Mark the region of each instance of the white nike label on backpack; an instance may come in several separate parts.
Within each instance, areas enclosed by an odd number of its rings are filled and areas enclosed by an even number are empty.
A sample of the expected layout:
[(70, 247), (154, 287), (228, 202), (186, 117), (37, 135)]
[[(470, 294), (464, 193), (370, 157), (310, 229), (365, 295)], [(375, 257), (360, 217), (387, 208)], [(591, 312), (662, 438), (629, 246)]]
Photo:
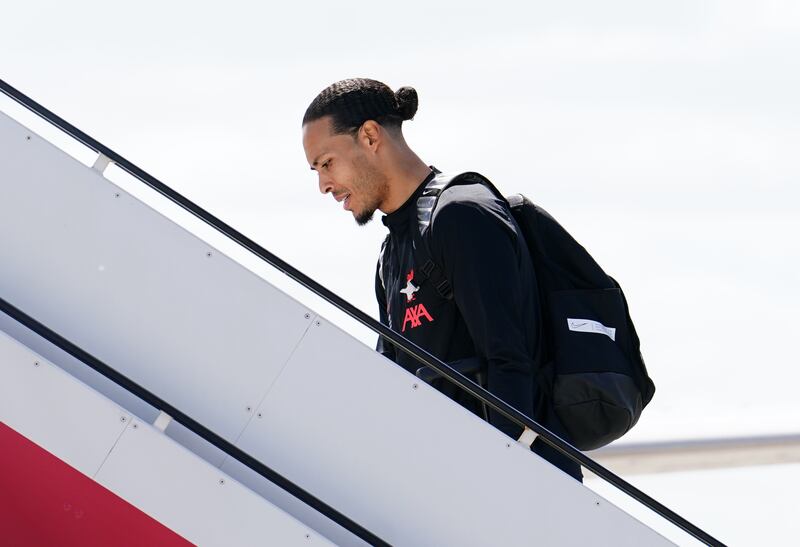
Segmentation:
[(615, 341), (616, 328), (608, 327), (599, 322), (587, 319), (581, 319), (567, 318), (568, 327), (570, 331), (592, 333), (603, 334), (609, 337), (613, 341)]

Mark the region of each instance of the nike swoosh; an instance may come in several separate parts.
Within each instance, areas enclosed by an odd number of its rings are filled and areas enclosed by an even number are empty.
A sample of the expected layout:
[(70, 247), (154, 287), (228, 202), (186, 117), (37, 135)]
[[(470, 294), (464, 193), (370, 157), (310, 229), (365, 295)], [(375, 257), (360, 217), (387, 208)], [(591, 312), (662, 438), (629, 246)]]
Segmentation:
[(570, 326), (574, 328), (582, 327), (583, 326), (588, 324), (589, 323), (585, 322), (580, 324), (572, 323)]

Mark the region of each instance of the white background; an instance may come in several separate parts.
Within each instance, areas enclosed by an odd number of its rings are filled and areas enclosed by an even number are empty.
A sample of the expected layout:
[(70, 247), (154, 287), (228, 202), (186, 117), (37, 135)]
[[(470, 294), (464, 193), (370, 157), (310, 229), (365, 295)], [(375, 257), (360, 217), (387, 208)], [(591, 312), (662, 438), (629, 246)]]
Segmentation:
[[(362, 229), (328, 196), (321, 198), (300, 146), (300, 120), (307, 105), (319, 91), (335, 80), (356, 76), (374, 77), (394, 87), (413, 85), (421, 96), (417, 118), (405, 126), (408, 141), (424, 160), (444, 170), (479, 169), (507, 193), (523, 192), (554, 214), (625, 288), (649, 369), (657, 385), (656, 397), (625, 442), (799, 432), (798, 360), (793, 349), (800, 302), (798, 188), (800, 136), (800, 7), (796, 2), (628, 1), (605, 2), (307, 3), (268, 4), (241, 2), (4, 2), (0, 14), (0, 76), (369, 313), (377, 314), (373, 293), (374, 260), (385, 231), (379, 220)], [(733, 544), (755, 539), (788, 543), (800, 530), (791, 517), (800, 510), (793, 496), (800, 477), (796, 464), (777, 474), (760, 467), (698, 476), (681, 473), (641, 479), (653, 496), (671, 500), (671, 506)], [(346, 322), (354, 334), (372, 344), (372, 335)]]

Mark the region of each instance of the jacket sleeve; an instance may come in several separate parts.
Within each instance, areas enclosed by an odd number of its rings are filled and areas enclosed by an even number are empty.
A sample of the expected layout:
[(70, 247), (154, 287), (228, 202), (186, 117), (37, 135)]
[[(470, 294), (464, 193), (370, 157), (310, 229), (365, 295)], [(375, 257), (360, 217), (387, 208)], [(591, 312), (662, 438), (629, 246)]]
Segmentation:
[[(517, 235), (510, 221), (498, 217), (498, 213), (469, 202), (452, 201), (441, 205), (437, 210), (431, 229), (430, 248), (433, 259), (443, 270), (452, 287), (455, 302), (464, 320), (478, 355), (487, 362), (488, 387), (491, 392), (529, 417), (533, 415), (533, 360), (530, 354), (530, 325), (525, 326), (523, 305), (537, 304), (535, 298), (525, 298), (525, 292), (530, 290), (532, 280), (522, 278), (521, 260)], [(490, 412), (490, 422), (509, 436), (518, 437), (523, 428), (495, 412)]]

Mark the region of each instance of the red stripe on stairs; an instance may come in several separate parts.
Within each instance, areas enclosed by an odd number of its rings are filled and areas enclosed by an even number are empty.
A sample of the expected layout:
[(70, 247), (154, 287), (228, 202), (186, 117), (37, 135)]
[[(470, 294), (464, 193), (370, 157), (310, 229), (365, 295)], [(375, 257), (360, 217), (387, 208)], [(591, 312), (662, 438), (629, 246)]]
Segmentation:
[(85, 547), (130, 546), (186, 546), (192, 544), (174, 532), (82, 473), (67, 464), (0, 421), (0, 545), (32, 547), (41, 546)]

